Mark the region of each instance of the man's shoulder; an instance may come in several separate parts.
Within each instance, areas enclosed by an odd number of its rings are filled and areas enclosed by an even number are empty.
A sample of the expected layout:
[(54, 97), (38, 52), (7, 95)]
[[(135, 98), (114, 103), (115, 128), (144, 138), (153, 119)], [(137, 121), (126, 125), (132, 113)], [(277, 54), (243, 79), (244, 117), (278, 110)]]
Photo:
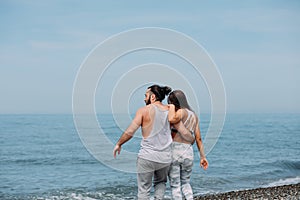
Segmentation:
[(140, 108), (139, 108), (137, 112), (145, 113), (143, 112), (148, 111), (153, 107), (150, 105), (150, 104), (145, 106), (144, 106)]

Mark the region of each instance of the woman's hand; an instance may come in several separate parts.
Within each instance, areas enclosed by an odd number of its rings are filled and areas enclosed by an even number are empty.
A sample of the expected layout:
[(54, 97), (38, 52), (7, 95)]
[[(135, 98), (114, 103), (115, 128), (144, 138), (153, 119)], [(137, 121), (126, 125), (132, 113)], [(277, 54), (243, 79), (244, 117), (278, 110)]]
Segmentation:
[(169, 104), (167, 105), (169, 110), (172, 109), (176, 110), (175, 109), (175, 108), (174, 104)]
[(208, 164), (209, 165), (207, 160), (205, 159), (207, 158), (201, 158), (200, 162), (200, 166), (205, 170), (208, 168)]

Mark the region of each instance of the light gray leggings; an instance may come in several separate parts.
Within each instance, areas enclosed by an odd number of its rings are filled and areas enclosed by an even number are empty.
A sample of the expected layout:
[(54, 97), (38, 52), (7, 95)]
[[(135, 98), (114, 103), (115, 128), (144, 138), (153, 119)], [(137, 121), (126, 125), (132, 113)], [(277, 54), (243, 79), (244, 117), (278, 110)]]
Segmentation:
[(170, 168), (169, 174), (170, 184), (172, 192), (172, 199), (177, 200), (182, 200), (182, 196), (181, 191), (187, 200), (192, 200), (193, 198), (193, 192), (190, 183), (190, 178), (192, 173), (193, 161), (194, 160), (193, 149), (191, 145), (189, 144), (180, 143), (176, 142), (172, 142), (172, 162)]
[(146, 200), (150, 199), (150, 192), (152, 185), (152, 179), (153, 177), (154, 193), (154, 199), (163, 199), (166, 189), (166, 183), (168, 178), (168, 174), (170, 166), (170, 163), (159, 163), (152, 161), (146, 160), (138, 157), (137, 162), (137, 169), (138, 171), (137, 175), (138, 191), (138, 199), (141, 200)]

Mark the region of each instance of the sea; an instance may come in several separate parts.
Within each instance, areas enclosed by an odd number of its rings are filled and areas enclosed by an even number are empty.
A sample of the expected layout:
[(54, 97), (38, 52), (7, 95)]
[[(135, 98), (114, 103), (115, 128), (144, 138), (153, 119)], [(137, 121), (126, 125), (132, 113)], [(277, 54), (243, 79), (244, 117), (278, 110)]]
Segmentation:
[[(108, 164), (111, 155), (111, 162), (116, 162), (112, 154), (112, 149), (105, 164), (95, 157), (84, 145), (74, 123), (73, 114), (1, 114), (0, 122), (0, 200), (25, 200), (29, 199), (42, 200), (82, 199), (87, 200), (101, 199), (105, 200), (126, 199), (136, 199), (137, 191), (136, 174), (112, 168)], [(200, 160), (196, 146), (194, 144), (195, 159), (191, 179), (191, 183), (195, 196), (200, 195), (274, 186), (300, 183), (300, 114), (233, 114), (226, 114), (224, 126), (219, 138), (213, 149), (206, 155), (209, 162), (209, 168), (205, 171), (199, 165)], [(98, 122), (102, 122), (102, 129), (112, 143), (116, 143), (122, 132), (110, 114), (97, 114)], [(200, 114), (200, 128), (204, 140), (210, 121), (210, 114)], [(139, 148), (140, 138), (137, 138), (122, 145), (129, 150), (137, 152)], [(166, 199), (170, 199), (170, 188), (167, 183)], [(126, 156), (122, 151), (118, 157)]]

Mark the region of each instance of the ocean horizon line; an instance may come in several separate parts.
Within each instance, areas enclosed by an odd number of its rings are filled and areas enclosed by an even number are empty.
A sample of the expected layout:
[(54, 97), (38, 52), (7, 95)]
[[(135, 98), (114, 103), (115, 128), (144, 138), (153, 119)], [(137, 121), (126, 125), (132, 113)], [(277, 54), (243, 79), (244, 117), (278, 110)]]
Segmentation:
[[(33, 113), (27, 112), (13, 112), (11, 113), (0, 113), (0, 115), (73, 115), (73, 113), (65, 112), (61, 113), (57, 112), (50, 113), (44, 112), (31, 112)], [(239, 114), (244, 114), (248, 115), (255, 114), (263, 115), (272, 114), (300, 114), (300, 112), (248, 112), (244, 111), (246, 112), (226, 112), (225, 115), (230, 114), (230, 115)], [(128, 115), (128, 113), (111, 113), (103, 112), (105, 113), (97, 112), (96, 115)], [(212, 113), (208, 112), (200, 112), (200, 114), (206, 115), (210, 115)], [(82, 113), (82, 115), (94, 115), (94, 113)], [(135, 113), (130, 113), (130, 115), (135, 115)]]

